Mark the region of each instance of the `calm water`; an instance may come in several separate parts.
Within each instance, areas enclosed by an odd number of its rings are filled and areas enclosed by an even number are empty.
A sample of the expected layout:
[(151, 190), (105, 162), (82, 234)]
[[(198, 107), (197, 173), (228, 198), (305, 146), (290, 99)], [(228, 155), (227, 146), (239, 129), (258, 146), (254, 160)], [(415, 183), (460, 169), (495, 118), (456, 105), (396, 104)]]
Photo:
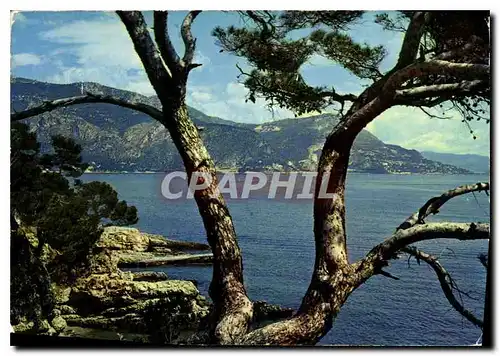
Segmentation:
[[(353, 293), (342, 309), (331, 330), (321, 341), (326, 344), (431, 345), (462, 345), (475, 343), (481, 332), (452, 309), (443, 294), (433, 271), (424, 263), (417, 265), (415, 261), (408, 267), (406, 259), (395, 261), (387, 270), (401, 279), (397, 281), (376, 275)], [(312, 229), (312, 204), (309, 200), (295, 201), (273, 200), (255, 197), (248, 200), (232, 200), (228, 202), (243, 253), (245, 282), (250, 298), (297, 308), (308, 286), (314, 262), (314, 247)], [(346, 194), (348, 241), (349, 254), (352, 261), (361, 257), (374, 245), (390, 235), (401, 222), (431, 197), (462, 184), (488, 181), (488, 176), (410, 176), (349, 174)], [(99, 180), (108, 182), (119, 192), (120, 198), (138, 207), (140, 218), (137, 227), (143, 231), (189, 241), (205, 242), (205, 233), (194, 200), (167, 201), (159, 194), (163, 174), (93, 174), (84, 176), (84, 180)], [(441, 256), (441, 262), (453, 276), (461, 289), (471, 293), (477, 300), (464, 298), (465, 306), (481, 317), (484, 306), (485, 271), (475, 256), (488, 250), (488, 241), (462, 242), (451, 240), (438, 240), (419, 244), (425, 251)], [(448, 220), (460, 222), (489, 221), (489, 199), (483, 194), (476, 194), (477, 201), (472, 194), (453, 199), (442, 208), (440, 213), (428, 221)], [(206, 295), (211, 277), (211, 267), (158, 267), (153, 269), (166, 271), (171, 278), (197, 279), (201, 293)]]

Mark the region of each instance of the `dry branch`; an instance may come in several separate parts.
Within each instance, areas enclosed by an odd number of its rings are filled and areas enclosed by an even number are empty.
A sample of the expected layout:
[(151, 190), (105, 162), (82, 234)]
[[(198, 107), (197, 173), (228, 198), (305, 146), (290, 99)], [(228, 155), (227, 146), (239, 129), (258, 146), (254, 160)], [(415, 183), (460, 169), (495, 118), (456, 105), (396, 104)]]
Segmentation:
[(436, 257), (426, 253), (414, 247), (405, 247), (402, 251), (418, 259), (426, 262), (433, 269), (437, 276), (443, 291), (447, 299), (454, 309), (467, 319), (469, 321), (478, 327), (483, 328), (484, 323), (463, 306), (456, 298), (453, 292), (454, 286), (454, 282), (451, 276), (447, 271), (440, 263)]
[(194, 55), (195, 48), (196, 44), (196, 40), (193, 36), (191, 30), (192, 23), (201, 12), (202, 11), (190, 11), (185, 17), (181, 26), (181, 36), (183, 40), (185, 48), (185, 52), (183, 57), (183, 61), (186, 67), (187, 66), (191, 65)]
[(489, 224), (463, 223), (455, 223), (446, 222), (442, 223), (430, 223), (421, 225), (417, 225), (404, 229), (397, 230), (395, 234), (370, 250), (366, 256), (361, 260), (353, 264), (358, 274), (359, 279), (357, 283), (361, 284), (373, 275), (378, 273), (380, 269), (388, 265), (389, 260), (397, 257), (398, 253), (404, 248), (414, 243), (427, 240), (442, 239), (475, 240), (486, 239), (490, 239), (490, 229)]
[(41, 114), (60, 108), (74, 105), (90, 103), (105, 103), (120, 106), (142, 112), (157, 120), (161, 120), (163, 115), (161, 111), (150, 105), (118, 98), (106, 95), (88, 93), (85, 95), (65, 98), (49, 101), (45, 101), (41, 104), (32, 108), (23, 111), (11, 113), (11, 122), (18, 121)]
[(416, 212), (409, 217), (399, 226), (398, 226), (397, 230), (407, 229), (419, 223), (423, 223), (425, 218), (432, 214), (437, 214), (442, 205), (443, 205), (449, 200), (455, 197), (472, 192), (479, 191), (489, 191), (489, 183), (484, 182), (480, 182), (475, 184), (469, 185), (464, 185), (448, 191), (439, 196), (430, 199)]

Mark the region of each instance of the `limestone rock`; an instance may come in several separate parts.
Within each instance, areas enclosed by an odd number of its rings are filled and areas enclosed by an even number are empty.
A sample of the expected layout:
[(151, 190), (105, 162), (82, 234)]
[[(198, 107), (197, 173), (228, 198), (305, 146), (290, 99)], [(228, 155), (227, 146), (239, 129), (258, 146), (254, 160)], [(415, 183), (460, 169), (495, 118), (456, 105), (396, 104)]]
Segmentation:
[(53, 318), (51, 322), (51, 324), (54, 329), (57, 333), (59, 333), (65, 329), (67, 325), (65, 319), (60, 316), (56, 316), (58, 317)]
[(148, 251), (150, 238), (147, 234), (142, 234), (138, 229), (134, 228), (110, 226), (105, 228), (97, 244), (98, 247), (105, 248), (111, 250), (120, 250), (143, 251)]
[(133, 280), (136, 281), (158, 281), (167, 280), (168, 278), (167, 274), (164, 272), (146, 271), (142, 271), (140, 272), (134, 272), (133, 275)]
[(61, 315), (77, 314), (74, 308), (68, 305), (59, 305), (58, 307), (60, 311)]
[(71, 287), (67, 286), (58, 285), (54, 283), (51, 285), (53, 296), (54, 296), (54, 300), (56, 304), (63, 304), (67, 302), (71, 293)]

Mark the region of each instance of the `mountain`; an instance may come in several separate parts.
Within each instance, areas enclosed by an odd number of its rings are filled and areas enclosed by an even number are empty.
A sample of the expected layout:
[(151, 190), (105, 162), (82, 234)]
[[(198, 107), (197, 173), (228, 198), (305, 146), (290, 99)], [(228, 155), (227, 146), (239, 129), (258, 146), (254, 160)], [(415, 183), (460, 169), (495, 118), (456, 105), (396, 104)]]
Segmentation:
[(420, 153), (427, 159), (437, 161), (445, 164), (449, 164), (469, 170), (476, 173), (489, 173), (490, 169), (490, 157), (480, 155), (472, 154), (461, 154), (441, 153), (428, 151), (424, 151)]
[[(83, 158), (97, 171), (166, 171), (183, 168), (181, 160), (165, 128), (147, 115), (129, 109), (107, 104), (84, 104), (60, 109), (26, 120), (32, 130), (36, 131), (44, 151), (49, 150), (50, 137), (56, 133), (72, 137), (84, 147)], [(338, 119), (329, 113), (310, 117), (279, 120), (260, 125), (238, 123), (207, 115), (190, 107), (189, 114), (196, 125), (203, 128), (201, 135), (219, 170), (289, 171), (306, 170), (315, 170), (324, 140)], [(350, 165), (350, 171), (377, 173), (436, 173), (459, 174), (470, 173), (468, 170), (426, 159), (418, 151), (405, 149), (399, 146), (386, 144), (364, 129), (358, 136), (353, 146)], [(11, 78), (11, 110), (19, 111), (40, 103), (44, 100), (80, 95), (82, 83), (61, 85), (20, 78)], [(143, 102), (159, 107), (159, 99), (92, 83), (83, 83), (84, 90)]]

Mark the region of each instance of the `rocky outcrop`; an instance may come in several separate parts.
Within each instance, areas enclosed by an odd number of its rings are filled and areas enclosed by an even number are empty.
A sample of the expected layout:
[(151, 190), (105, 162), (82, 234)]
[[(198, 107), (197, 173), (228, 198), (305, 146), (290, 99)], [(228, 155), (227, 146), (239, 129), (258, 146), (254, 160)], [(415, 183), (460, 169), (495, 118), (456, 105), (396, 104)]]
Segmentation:
[(186, 255), (186, 254), (175, 256), (152, 256), (149, 259), (148, 256), (133, 254), (128, 254), (119, 259), (119, 267), (137, 267), (139, 268), (166, 265), (176, 265), (199, 264), (211, 264), (213, 260), (213, 254), (204, 254)]
[[(118, 267), (128, 258), (139, 266), (152, 256), (163, 263), (211, 263), (211, 254), (187, 254), (179, 249), (187, 248), (192, 250), (195, 244), (163, 239), (161, 236), (142, 233), (136, 229), (117, 227), (106, 227), (90, 260), (89, 274), (78, 279), (70, 285), (51, 284), (50, 288), (55, 307), (50, 320), (43, 320), (37, 327), (36, 332), (52, 335), (73, 336), (161, 343), (207, 343), (209, 335), (207, 326), (210, 304), (198, 291), (196, 281), (184, 280), (170, 280), (165, 272), (143, 271), (123, 271)], [(256, 301), (253, 327), (264, 325), (271, 321), (286, 318), (293, 314), (293, 310)], [(23, 320), (14, 327), (15, 332), (32, 332), (35, 328), (33, 322)], [(168, 249), (170, 253), (160, 252), (154, 249)]]
[[(159, 260), (158, 264), (173, 263), (177, 260), (187, 263), (205, 258), (204, 264), (211, 261), (211, 254), (186, 254), (187, 250), (206, 250), (208, 245), (165, 239), (161, 236), (143, 233), (137, 229), (121, 227), (106, 227), (91, 256), (88, 274), (79, 278), (70, 285), (51, 284), (50, 289), (53, 296), (55, 306), (50, 322), (44, 319), (37, 327), (37, 333), (66, 335), (71, 336), (88, 334), (90, 329), (93, 335), (100, 330), (112, 334), (140, 336), (144, 340), (173, 343), (193, 333), (209, 313), (209, 304), (196, 288), (196, 281), (178, 280), (170, 280), (165, 272), (140, 271), (134, 272), (120, 270), (121, 262), (126, 261), (140, 265), (140, 261)], [(15, 332), (32, 332), (35, 323), (23, 320), (14, 326)]]
[[(207, 316), (210, 306), (192, 282), (180, 280), (167, 280), (151, 282), (134, 280), (134, 275), (128, 271), (117, 275), (92, 275), (79, 281), (71, 290), (65, 301), (64, 308), (60, 308), (62, 317), (69, 326), (74, 326), (120, 332), (151, 334), (156, 331), (151, 328), (158, 328), (162, 322), (166, 322), (170, 319), (175, 319), (177, 331), (187, 333), (197, 329), (199, 322)], [(156, 309), (167, 315), (165, 320), (155, 320)], [(174, 342), (175, 338), (165, 341)]]
[[(212, 253), (200, 254), (190, 254), (185, 251), (204, 250), (208, 250), (211, 248), (205, 244), (167, 239), (159, 235), (155, 235), (141, 232), (137, 229), (133, 228), (117, 227), (106, 227), (96, 246), (103, 251), (107, 251), (111, 254), (109, 258), (113, 259), (112, 264), (116, 258), (116, 267), (144, 267), (166, 265), (173, 264), (177, 265), (194, 263), (199, 264), (210, 264), (212, 261)], [(99, 262), (96, 266), (100, 266)]]

